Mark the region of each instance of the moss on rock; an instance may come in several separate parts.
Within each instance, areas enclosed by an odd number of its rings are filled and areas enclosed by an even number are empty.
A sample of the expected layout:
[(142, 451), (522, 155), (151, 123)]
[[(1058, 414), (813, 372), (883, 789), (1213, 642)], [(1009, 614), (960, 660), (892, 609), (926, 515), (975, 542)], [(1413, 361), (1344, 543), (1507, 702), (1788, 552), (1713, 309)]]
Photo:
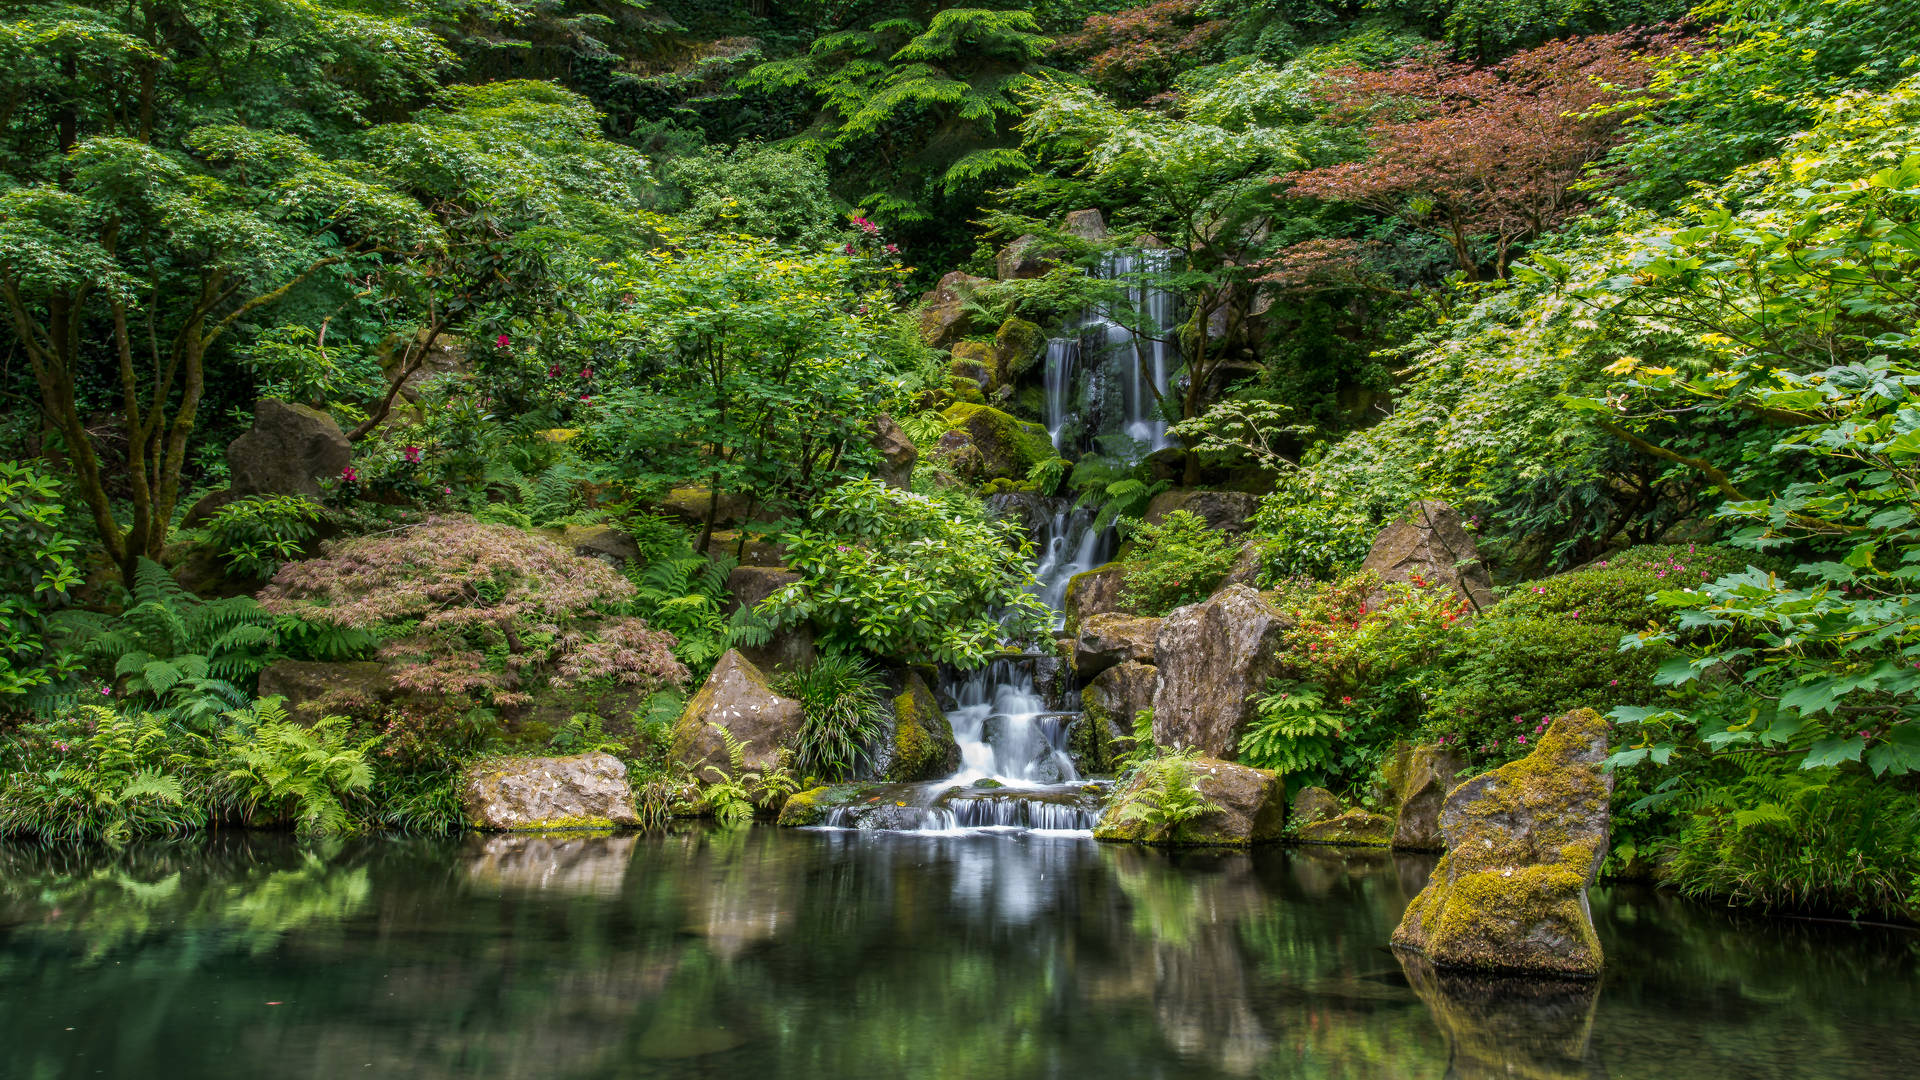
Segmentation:
[(1394, 830), (1394, 819), (1355, 808), (1321, 820), (1298, 823), (1293, 832), (1294, 839), (1304, 843), (1343, 846), (1385, 846), (1390, 843)]
[(1023, 479), (1035, 464), (1052, 459), (1056, 455), (1049, 435), (1044, 425), (1020, 419), (988, 405), (960, 402), (948, 407), (941, 415), (957, 429), (964, 430), (981, 456), (985, 476)]
[(951, 775), (959, 768), (960, 752), (950, 724), (925, 680), (916, 672), (908, 675), (904, 691), (893, 700), (894, 722), (891, 738), (891, 754), (883, 777), (890, 782), (924, 781)]
[(1219, 808), (1179, 824), (1161, 836), (1157, 827), (1133, 815), (1130, 809), (1152, 795), (1148, 776), (1140, 772), (1112, 798), (1095, 827), (1094, 836), (1097, 840), (1182, 847), (1207, 846), (1241, 847), (1281, 840), (1285, 817), (1284, 784), (1274, 772), (1202, 756), (1192, 759), (1193, 780), (1200, 793)]
[(1606, 849), (1612, 777), (1600, 767), (1607, 753), (1607, 723), (1590, 709), (1575, 709), (1556, 720), (1531, 755), (1459, 785), (1446, 798), (1440, 821), (1447, 849), (1425, 890), (1412, 902), (1393, 938), (1394, 945), (1420, 952), (1438, 967), (1520, 971), (1578, 977), (1597, 976), (1604, 960), (1588, 911), (1586, 894)]

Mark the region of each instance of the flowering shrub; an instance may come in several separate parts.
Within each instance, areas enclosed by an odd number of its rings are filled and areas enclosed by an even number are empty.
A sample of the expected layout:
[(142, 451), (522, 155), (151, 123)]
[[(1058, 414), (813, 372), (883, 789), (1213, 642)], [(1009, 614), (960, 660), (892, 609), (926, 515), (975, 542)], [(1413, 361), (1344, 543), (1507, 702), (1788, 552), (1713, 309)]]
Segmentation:
[(605, 613), (632, 596), (634, 586), (617, 571), (597, 561), (579, 557), (553, 541), (507, 526), (440, 516), (400, 532), (354, 539), (332, 547), (324, 557), (285, 566), (261, 596), (271, 611), (351, 628), (377, 629), (384, 638), (380, 655), (397, 666), (396, 682), (407, 689), (437, 695), (473, 695), (500, 704), (521, 704), (542, 682), (562, 689), (603, 682), (647, 688), (683, 681), (687, 671), (672, 656), (673, 635), (650, 629), (641, 619)]
[(1123, 579), (1120, 600), (1127, 609), (1159, 616), (1178, 607), (1207, 598), (1236, 558), (1237, 549), (1225, 535), (1209, 528), (1204, 520), (1186, 509), (1170, 512), (1159, 524), (1139, 523), (1130, 532), (1137, 545), (1123, 564)]
[(1743, 569), (1751, 557), (1716, 544), (1640, 546), (1599, 560), (1582, 569), (1523, 584), (1511, 590), (1491, 614), (1499, 617), (1522, 616), (1556, 616), (1588, 622), (1603, 622), (1634, 629), (1672, 621), (1672, 609), (1653, 598), (1657, 592), (1679, 589)]

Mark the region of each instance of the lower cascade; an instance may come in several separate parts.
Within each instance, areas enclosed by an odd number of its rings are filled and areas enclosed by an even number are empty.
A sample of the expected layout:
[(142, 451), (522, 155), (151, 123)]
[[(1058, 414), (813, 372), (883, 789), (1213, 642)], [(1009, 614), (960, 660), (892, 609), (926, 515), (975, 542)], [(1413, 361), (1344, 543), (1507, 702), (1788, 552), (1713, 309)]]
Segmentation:
[[(1003, 656), (971, 672), (944, 671), (938, 690), (960, 752), (960, 768), (953, 775), (932, 783), (863, 785), (860, 797), (825, 813), (823, 827), (931, 832), (993, 828), (1090, 834), (1105, 801), (1110, 781), (1082, 777), (1067, 747), (1073, 726), (1081, 717), (1077, 692), (1056, 688), (1061, 659), (1050, 654), (1027, 653)], [(1000, 505), (1003, 514), (1023, 509), (1039, 555), (1035, 573), (1039, 598), (1058, 616), (1070, 578), (1103, 562), (1112, 547), (1108, 530), (1095, 530), (1091, 513), (1071, 508), (1067, 500), (1025, 498), (1024, 506)]]

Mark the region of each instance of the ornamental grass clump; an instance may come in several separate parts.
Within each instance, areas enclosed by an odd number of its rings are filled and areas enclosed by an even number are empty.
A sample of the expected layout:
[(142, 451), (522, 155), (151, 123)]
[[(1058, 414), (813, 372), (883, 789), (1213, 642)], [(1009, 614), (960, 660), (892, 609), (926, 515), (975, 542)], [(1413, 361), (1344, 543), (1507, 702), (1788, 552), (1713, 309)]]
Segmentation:
[(460, 517), (436, 517), (400, 532), (352, 539), (331, 547), (323, 557), (284, 566), (260, 597), (270, 610), (310, 621), (379, 632), (381, 658), (393, 666), (396, 684), (421, 694), (466, 696), (498, 705), (524, 704), (543, 685), (561, 689), (626, 686), (650, 689), (683, 682), (688, 672), (673, 656), (674, 637), (618, 610), (633, 597), (634, 586), (616, 570), (547, 539), (507, 525), (482, 523)]

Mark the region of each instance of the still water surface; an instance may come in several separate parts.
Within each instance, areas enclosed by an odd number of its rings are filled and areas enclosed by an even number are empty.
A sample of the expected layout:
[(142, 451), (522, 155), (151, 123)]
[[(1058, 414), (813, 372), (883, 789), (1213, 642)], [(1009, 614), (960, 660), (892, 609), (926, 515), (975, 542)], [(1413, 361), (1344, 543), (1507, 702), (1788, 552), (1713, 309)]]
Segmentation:
[(1910, 1078), (1920, 1073), (1920, 935), (1728, 916), (1639, 890), (1596, 889), (1594, 910), (1611, 966), (1598, 988), (1441, 979), (1404, 965), (1382, 945), (1431, 864), (1425, 859), (1294, 851), (1174, 855), (1039, 835), (922, 836), (754, 829), (637, 836), (364, 841), (319, 846), (263, 835), (79, 854), (0, 846), (0, 1077), (331, 1077), (744, 1078), (1304, 1077), (1401, 1078)]

